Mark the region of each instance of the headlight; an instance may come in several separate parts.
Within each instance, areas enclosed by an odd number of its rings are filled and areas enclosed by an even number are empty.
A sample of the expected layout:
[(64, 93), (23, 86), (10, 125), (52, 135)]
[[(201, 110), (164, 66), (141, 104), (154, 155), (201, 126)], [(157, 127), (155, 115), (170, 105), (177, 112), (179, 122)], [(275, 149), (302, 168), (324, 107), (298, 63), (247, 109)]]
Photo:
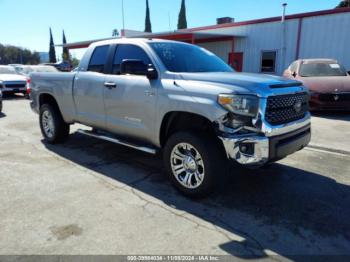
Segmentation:
[(218, 97), (218, 103), (231, 112), (240, 115), (249, 116), (253, 117), (257, 115), (259, 106), (259, 100), (257, 96), (249, 95), (240, 95), (224, 94), (220, 94)]

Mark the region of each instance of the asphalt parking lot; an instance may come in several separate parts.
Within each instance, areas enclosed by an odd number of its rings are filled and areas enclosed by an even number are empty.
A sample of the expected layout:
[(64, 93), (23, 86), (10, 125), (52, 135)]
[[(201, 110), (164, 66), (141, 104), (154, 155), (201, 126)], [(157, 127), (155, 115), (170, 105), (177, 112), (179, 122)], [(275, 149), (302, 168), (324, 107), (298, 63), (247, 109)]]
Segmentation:
[(66, 144), (53, 146), (43, 143), (38, 123), (38, 116), (31, 112), (28, 101), (21, 99), (4, 100), (4, 113), (0, 118), (0, 255), (95, 254), (152, 254), (207, 254), (220, 255), (228, 254), (241, 258), (261, 258), (275, 254), (287, 259), (297, 255), (350, 255), (350, 118), (346, 115), (318, 115), (313, 120), (314, 136), (311, 147), (295, 154), (280, 162), (260, 170), (234, 169), (227, 185), (212, 197), (199, 201), (188, 200), (177, 193), (163, 176), (160, 156), (154, 157), (126, 148), (73, 133)]

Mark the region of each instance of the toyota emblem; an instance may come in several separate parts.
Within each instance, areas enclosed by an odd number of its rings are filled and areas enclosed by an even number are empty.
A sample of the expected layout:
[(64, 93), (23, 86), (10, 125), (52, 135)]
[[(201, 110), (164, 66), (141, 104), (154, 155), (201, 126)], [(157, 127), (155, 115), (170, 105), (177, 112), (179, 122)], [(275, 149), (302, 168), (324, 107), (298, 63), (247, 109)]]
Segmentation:
[(300, 113), (302, 109), (302, 102), (301, 101), (297, 101), (294, 105), (294, 109), (296, 113)]
[(339, 100), (339, 96), (337, 95), (335, 95), (334, 98), (335, 101), (338, 101)]

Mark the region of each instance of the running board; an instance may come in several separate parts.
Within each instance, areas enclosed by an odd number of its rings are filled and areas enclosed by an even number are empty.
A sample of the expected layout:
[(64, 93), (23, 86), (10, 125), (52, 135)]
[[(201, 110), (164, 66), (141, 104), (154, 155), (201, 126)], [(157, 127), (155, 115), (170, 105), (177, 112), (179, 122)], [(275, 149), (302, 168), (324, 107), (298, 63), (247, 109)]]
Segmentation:
[(131, 148), (147, 153), (151, 154), (155, 154), (157, 153), (156, 149), (151, 148), (142, 146), (135, 145), (128, 142), (124, 142), (116, 138), (108, 136), (104, 134), (98, 134), (100, 133), (84, 130), (80, 129), (75, 132), (92, 137), (103, 140), (111, 142), (117, 144), (125, 146)]

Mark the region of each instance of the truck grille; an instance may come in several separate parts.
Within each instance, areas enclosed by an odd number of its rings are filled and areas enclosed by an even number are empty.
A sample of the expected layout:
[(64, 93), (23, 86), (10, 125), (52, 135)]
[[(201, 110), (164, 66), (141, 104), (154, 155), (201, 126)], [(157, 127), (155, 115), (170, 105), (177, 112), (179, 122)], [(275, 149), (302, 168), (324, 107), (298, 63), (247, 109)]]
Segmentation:
[(265, 118), (267, 122), (273, 125), (279, 125), (284, 124), (304, 118), (309, 108), (309, 95), (306, 93), (300, 93), (296, 94), (286, 95), (274, 96), (267, 98), (267, 104)]

